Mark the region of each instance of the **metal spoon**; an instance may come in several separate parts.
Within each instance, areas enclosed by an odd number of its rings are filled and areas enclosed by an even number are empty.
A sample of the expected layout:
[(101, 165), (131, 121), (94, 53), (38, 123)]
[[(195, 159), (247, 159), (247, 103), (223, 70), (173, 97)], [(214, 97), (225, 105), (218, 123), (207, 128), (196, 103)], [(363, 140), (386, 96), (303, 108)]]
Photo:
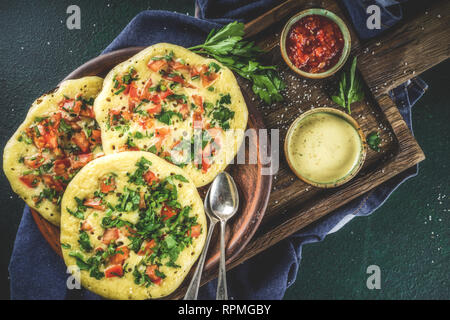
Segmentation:
[(211, 186), (210, 186), (207, 192), (204, 202), (204, 208), (207, 216), (209, 220), (209, 227), (207, 232), (207, 236), (203, 251), (200, 256), (197, 267), (194, 273), (193, 277), (184, 297), (184, 300), (197, 300), (198, 292), (203, 269), (210, 241), (216, 224), (219, 220), (213, 216), (211, 214), (209, 202), (209, 197)]
[(216, 296), (216, 300), (228, 300), (226, 279), (225, 252), (225, 228), (227, 220), (235, 214), (239, 206), (239, 197), (236, 185), (232, 177), (227, 172), (222, 172), (216, 177), (211, 186), (209, 199), (211, 212), (220, 220), (221, 231), (220, 244), (220, 264), (219, 273)]

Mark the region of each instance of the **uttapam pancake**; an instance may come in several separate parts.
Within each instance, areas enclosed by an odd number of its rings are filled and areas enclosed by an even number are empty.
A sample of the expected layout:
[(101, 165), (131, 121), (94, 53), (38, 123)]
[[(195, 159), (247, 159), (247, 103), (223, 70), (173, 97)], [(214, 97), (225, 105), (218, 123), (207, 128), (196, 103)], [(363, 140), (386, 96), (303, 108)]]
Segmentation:
[(219, 172), (223, 171), (236, 154), (242, 142), (248, 119), (248, 110), (238, 84), (232, 72), (216, 60), (205, 58), (179, 46), (165, 43), (161, 43), (149, 47), (112, 69), (105, 78), (103, 89), (95, 101), (94, 110), (102, 131), (103, 147), (106, 154), (128, 150), (139, 150), (151, 152), (182, 168), (198, 188), (212, 181)]
[(149, 152), (129, 151), (105, 156), (92, 161), (85, 166), (69, 184), (62, 200), (61, 241), (64, 259), (68, 266), (77, 265), (81, 270), (81, 282), (84, 287), (104, 297), (115, 299), (138, 299), (159, 298), (170, 294), (180, 285), (201, 252), (204, 244), (207, 230), (202, 201), (194, 184), (181, 169)]
[(93, 108), (93, 101), (102, 88), (103, 79), (98, 77), (86, 77), (81, 79), (64, 81), (55, 91), (42, 96), (33, 103), (24, 121), (8, 142), (4, 150), (3, 161), (3, 169), (14, 191), (31, 207), (35, 209), (46, 219), (55, 225), (60, 225), (60, 203), (65, 187), (75, 174), (88, 162), (98, 156), (103, 154), (101, 144), (101, 132), (95, 119)]

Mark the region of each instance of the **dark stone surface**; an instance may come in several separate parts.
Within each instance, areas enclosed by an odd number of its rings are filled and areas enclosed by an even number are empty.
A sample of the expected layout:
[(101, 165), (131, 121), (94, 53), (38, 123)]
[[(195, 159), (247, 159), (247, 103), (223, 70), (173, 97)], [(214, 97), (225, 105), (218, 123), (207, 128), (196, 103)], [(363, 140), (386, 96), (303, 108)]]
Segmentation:
[[(285, 298), (294, 299), (335, 298), (449, 298), (449, 234), (448, 230), (449, 202), (446, 197), (438, 201), (439, 195), (449, 195), (449, 125), (448, 88), (450, 69), (450, 63), (446, 62), (427, 72), (424, 76), (431, 87), (414, 109), (415, 134), (427, 157), (421, 165), (420, 175), (404, 184), (378, 212), (370, 217), (357, 219), (337, 233), (328, 237), (323, 243), (306, 246), (300, 274), (296, 283), (289, 290)], [(30, 105), (38, 96), (52, 88), (71, 71), (84, 62), (98, 55), (136, 14), (145, 9), (163, 9), (193, 14), (193, 0), (101, 1), (36, 1), (0, 1), (0, 68), (0, 87), (3, 94), (0, 106), (4, 112), (0, 119), (0, 137), (1, 153), (6, 142), (23, 119)], [(12, 191), (2, 171), (0, 175), (0, 202), (2, 207), (0, 241), (0, 298), (9, 298), (9, 285), (7, 268), (16, 232), (24, 204)], [(380, 265), (382, 278), (382, 290), (372, 292), (366, 288), (366, 267), (372, 264)], [(72, 3), (81, 7), (81, 30), (67, 30), (65, 22), (67, 16), (66, 9)]]

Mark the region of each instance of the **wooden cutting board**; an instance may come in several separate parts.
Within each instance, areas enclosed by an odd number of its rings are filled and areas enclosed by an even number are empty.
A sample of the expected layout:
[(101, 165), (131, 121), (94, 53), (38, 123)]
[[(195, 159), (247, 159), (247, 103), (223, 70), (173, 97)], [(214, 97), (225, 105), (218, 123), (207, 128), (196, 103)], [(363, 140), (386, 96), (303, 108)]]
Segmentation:
[[(364, 167), (356, 177), (348, 183), (336, 189), (322, 190), (307, 185), (296, 177), (289, 168), (280, 149), (280, 168), (273, 178), (272, 190), (267, 210), (258, 230), (252, 239), (237, 257), (228, 262), (228, 269), (233, 268), (359, 196), (364, 194), (426, 158), (387, 92), (450, 57), (449, 47), (450, 41), (450, 17), (443, 14), (450, 11), (450, 1), (435, 1), (426, 10), (421, 2), (420, 14), (412, 15), (407, 11), (403, 22), (383, 35), (365, 43), (360, 43), (348, 18), (335, 0), (318, 1), (321, 7), (334, 12), (346, 22), (352, 37), (352, 55), (358, 57), (358, 70), (366, 85), (366, 99), (361, 103), (352, 105), (352, 115), (358, 122), (366, 134), (375, 131), (379, 132), (383, 140), (382, 149), (379, 153), (369, 150)], [(281, 31), (287, 19), (304, 9), (312, 1), (293, 0), (285, 2), (246, 25), (246, 36), (268, 51), (267, 58), (269, 62), (278, 66), (287, 83), (286, 101), (269, 106), (258, 105), (268, 129), (280, 129), (280, 146), (284, 141), (284, 136), (288, 127), (298, 115), (314, 106), (337, 106), (329, 99), (330, 87), (335, 88), (336, 79), (322, 80), (310, 80), (304, 79), (290, 71), (282, 60), (278, 44)], [(202, 280), (203, 284), (217, 277), (217, 270), (210, 271), (204, 273)], [(248, 95), (256, 99), (250, 88), (244, 88)], [(187, 289), (185, 283), (180, 291)]]

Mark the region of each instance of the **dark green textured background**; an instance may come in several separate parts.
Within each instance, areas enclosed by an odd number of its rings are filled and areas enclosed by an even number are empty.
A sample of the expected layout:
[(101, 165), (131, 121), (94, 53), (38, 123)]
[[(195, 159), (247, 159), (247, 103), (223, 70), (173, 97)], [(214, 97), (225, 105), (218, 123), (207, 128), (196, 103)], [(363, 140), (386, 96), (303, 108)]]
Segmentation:
[[(298, 280), (286, 293), (286, 299), (389, 299), (450, 298), (449, 268), (449, 181), (450, 171), (448, 165), (449, 154), (450, 114), (448, 103), (448, 84), (450, 80), (450, 63), (446, 62), (425, 73), (423, 77), (430, 85), (430, 89), (413, 110), (415, 134), (427, 157), (420, 167), (420, 175), (401, 186), (380, 210), (369, 217), (355, 219), (338, 233), (328, 236), (324, 242), (306, 246), (303, 251), (303, 258)], [(136, 14), (145, 9), (163, 9), (194, 15), (194, 0), (161, 1), (7, 1), (1, 0), (0, 5), (0, 85), (2, 96), (0, 103), (3, 113), (0, 119), (0, 141), (2, 151), (6, 142), (23, 119), (30, 105), (38, 96), (52, 88), (71, 71), (84, 62), (98, 55)], [(0, 298), (9, 298), (9, 284), (7, 268), (16, 232), (24, 204), (11, 190), (3, 172), (0, 176), (0, 201), (2, 209), (0, 217)], [(81, 7), (81, 30), (68, 30), (65, 25), (66, 9), (72, 3)], [(366, 285), (366, 267), (373, 264), (381, 268), (381, 290), (367, 290)]]

